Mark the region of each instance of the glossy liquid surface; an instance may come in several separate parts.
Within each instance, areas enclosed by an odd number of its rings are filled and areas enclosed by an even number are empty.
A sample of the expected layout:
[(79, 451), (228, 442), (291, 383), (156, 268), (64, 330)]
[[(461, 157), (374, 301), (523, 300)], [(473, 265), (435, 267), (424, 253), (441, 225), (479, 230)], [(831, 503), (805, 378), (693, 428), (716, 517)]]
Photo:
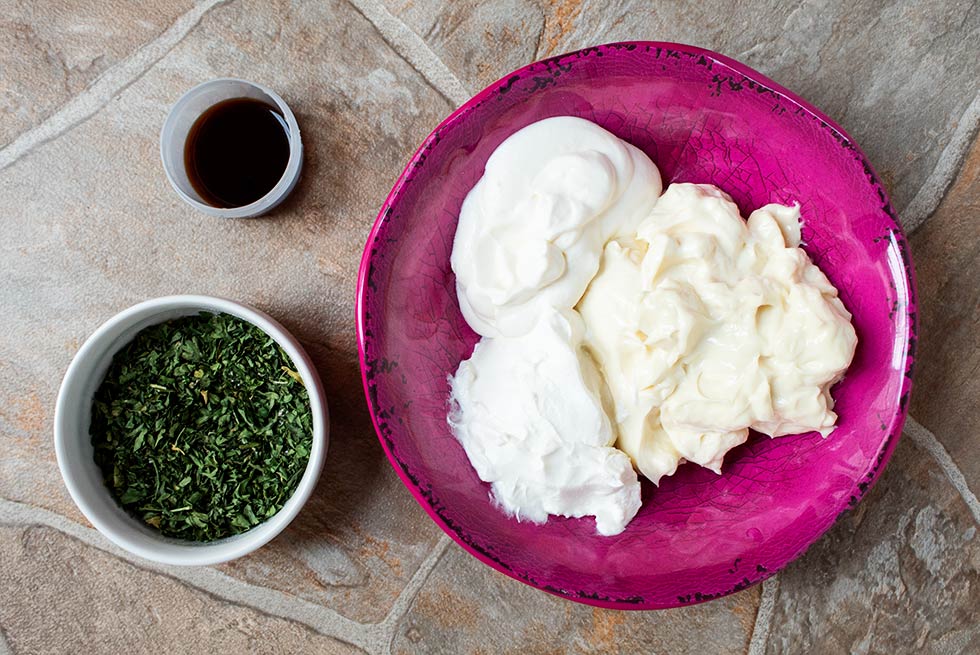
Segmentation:
[(185, 147), (185, 165), (191, 184), (206, 204), (221, 208), (242, 207), (258, 200), (271, 190), (281, 178), (287, 166), (290, 148), (287, 125), (282, 114), (272, 105), (250, 98), (236, 98), (223, 101), (210, 108), (198, 118), (190, 130)]

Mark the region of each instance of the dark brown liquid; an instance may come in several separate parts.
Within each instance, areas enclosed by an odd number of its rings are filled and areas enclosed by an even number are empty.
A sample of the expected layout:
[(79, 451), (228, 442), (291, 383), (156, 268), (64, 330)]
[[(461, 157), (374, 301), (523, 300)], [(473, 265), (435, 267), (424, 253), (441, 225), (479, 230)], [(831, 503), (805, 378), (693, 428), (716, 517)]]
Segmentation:
[(190, 130), (185, 147), (185, 166), (192, 186), (207, 204), (221, 208), (232, 208), (247, 205), (266, 195), (280, 180), (286, 168), (290, 152), (288, 130), (284, 116), (272, 105), (251, 98), (238, 98), (223, 101), (213, 106), (200, 116)]

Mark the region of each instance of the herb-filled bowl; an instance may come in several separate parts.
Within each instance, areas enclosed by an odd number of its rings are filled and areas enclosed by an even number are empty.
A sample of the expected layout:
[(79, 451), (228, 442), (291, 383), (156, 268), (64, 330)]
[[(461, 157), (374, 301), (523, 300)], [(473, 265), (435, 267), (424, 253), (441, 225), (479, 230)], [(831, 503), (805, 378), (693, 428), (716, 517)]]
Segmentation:
[(326, 399), (317, 371), (299, 342), (270, 316), (240, 303), (210, 296), (183, 295), (152, 299), (129, 308), (108, 320), (84, 343), (69, 366), (58, 396), (55, 414), (55, 447), (59, 467), (72, 499), (91, 524), (118, 546), (147, 560), (176, 565), (209, 565), (238, 558), (268, 543), (296, 517), (316, 485), (327, 452), (329, 423)]

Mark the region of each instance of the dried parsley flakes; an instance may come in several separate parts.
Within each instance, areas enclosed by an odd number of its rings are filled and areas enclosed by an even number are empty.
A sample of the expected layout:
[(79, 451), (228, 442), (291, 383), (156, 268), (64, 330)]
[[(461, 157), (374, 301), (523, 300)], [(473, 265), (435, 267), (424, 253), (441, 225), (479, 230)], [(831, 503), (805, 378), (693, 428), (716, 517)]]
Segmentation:
[(286, 353), (258, 327), (231, 315), (203, 313), (147, 327), (116, 355), (94, 398), (90, 431), (97, 461), (106, 485), (123, 508), (167, 536), (194, 541), (210, 541), (245, 532), (275, 514), (290, 496), (305, 471), (312, 445), (312, 416), (308, 394)]

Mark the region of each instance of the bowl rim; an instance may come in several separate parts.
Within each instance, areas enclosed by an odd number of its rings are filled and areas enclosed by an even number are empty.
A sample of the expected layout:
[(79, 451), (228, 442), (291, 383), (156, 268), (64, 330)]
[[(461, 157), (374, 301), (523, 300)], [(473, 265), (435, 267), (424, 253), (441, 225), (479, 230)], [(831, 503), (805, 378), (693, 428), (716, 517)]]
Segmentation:
[[(918, 329), (917, 312), (917, 294), (915, 276), (904, 231), (880, 178), (861, 149), (840, 125), (809, 102), (752, 68), (725, 55), (700, 47), (672, 42), (635, 40), (608, 43), (568, 52), (525, 65), (491, 83), (451, 113), (426, 137), (407, 163), (382, 205), (368, 236), (360, 263), (356, 287), (355, 314), (359, 364), (365, 396), (375, 432), (392, 467), (412, 496), (440, 529), (468, 553), (493, 569), (509, 577), (558, 597), (593, 606), (614, 609), (643, 610), (667, 609), (697, 604), (732, 594), (766, 580), (800, 557), (874, 486), (897, 446), (908, 410), (908, 399), (911, 392)], [(744, 584), (712, 594), (692, 594), (667, 603), (599, 598), (551, 587), (511, 570), (471, 545), (439, 516), (416, 483), (412, 481), (383, 438), (378, 419), (379, 408), (375, 406), (369, 386), (366, 356), (365, 298), (370, 293), (367, 282), (375, 245), (380, 232), (389, 219), (390, 210), (426, 150), (438, 141), (439, 133), (489, 99), (502, 87), (506, 90), (515, 78), (524, 78), (536, 65), (558, 63), (565, 58), (612, 49), (624, 49), (657, 48), (705, 58), (729, 68), (764, 89), (771, 90), (820, 122), (842, 146), (855, 152), (864, 165), (869, 185), (876, 188), (882, 202), (882, 211), (892, 220), (892, 238), (903, 257), (898, 260), (895, 277), (904, 276), (907, 303), (904, 311), (907, 327), (903, 357), (905, 377), (898, 407), (888, 421), (886, 434), (877, 453), (868, 458), (869, 468), (862, 481), (854, 483), (845, 500), (836, 507), (834, 517), (780, 566), (751, 573)]]
[[(173, 295), (149, 299), (127, 308), (102, 323), (83, 343), (68, 366), (57, 396), (54, 417), (54, 442), (58, 467), (73, 502), (89, 522), (102, 534), (118, 547), (141, 558), (163, 564), (197, 566), (222, 563), (245, 555), (268, 543), (290, 524), (311, 496), (321, 474), (329, 444), (329, 411), (323, 386), (316, 368), (300, 342), (277, 321), (265, 313), (248, 305), (225, 298), (202, 295)], [(201, 312), (227, 313), (255, 325), (276, 342), (288, 354), (308, 391), (313, 422), (312, 448), (304, 473), (292, 494), (276, 514), (246, 532), (211, 542), (195, 542), (154, 535), (151, 547), (134, 540), (139, 524), (133, 517), (123, 530), (102, 518), (76, 480), (78, 473), (66, 450), (68, 440), (90, 438), (88, 433), (80, 434), (75, 422), (78, 413), (68, 407), (69, 398), (90, 377), (86, 368), (95, 362), (109, 359), (130, 340), (112, 346), (109, 339), (114, 330), (135, 324), (144, 319), (161, 316), (153, 325), (172, 319), (174, 310), (197, 310)], [(103, 491), (115, 503), (104, 486)]]

